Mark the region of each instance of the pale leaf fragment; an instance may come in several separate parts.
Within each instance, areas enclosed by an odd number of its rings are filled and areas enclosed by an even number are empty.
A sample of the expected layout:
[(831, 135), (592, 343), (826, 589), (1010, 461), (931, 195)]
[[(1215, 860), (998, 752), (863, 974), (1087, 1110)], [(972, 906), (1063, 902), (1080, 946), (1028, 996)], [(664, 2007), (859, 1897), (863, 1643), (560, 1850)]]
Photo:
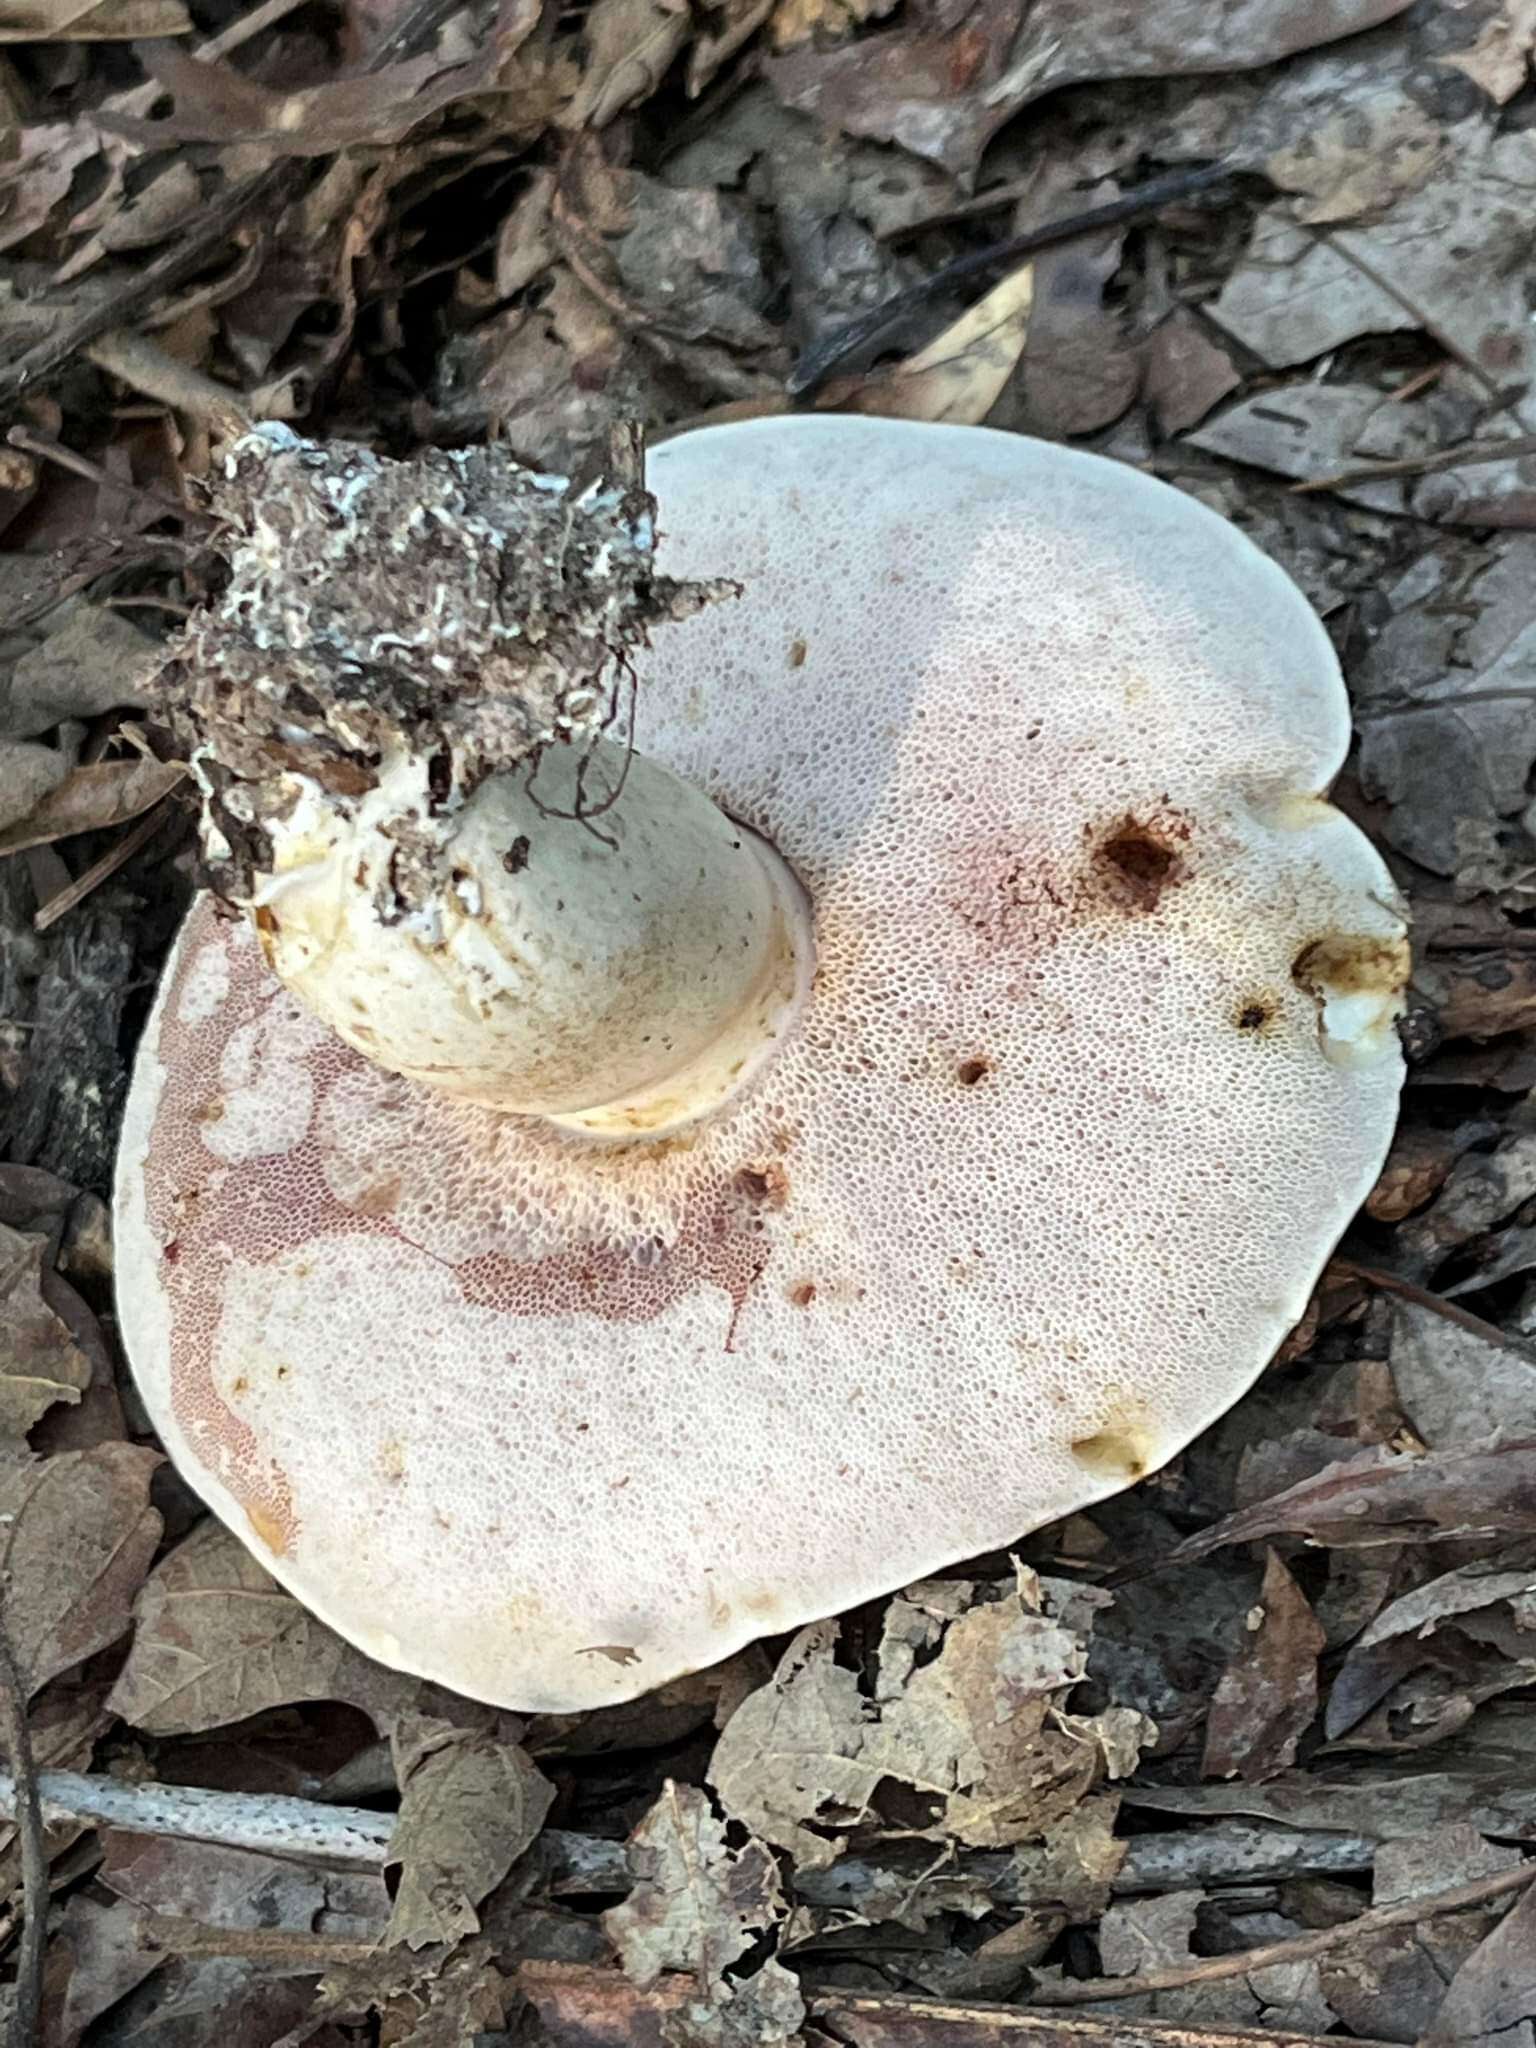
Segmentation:
[(522, 1748), (485, 1729), (470, 1729), (418, 1713), (403, 1714), (392, 1732), (392, 1749), (402, 1802), (385, 1861), (401, 1872), (385, 1943), (419, 1948), (436, 1943), (452, 1944), (480, 1931), (477, 1907), (537, 1837), (555, 1792)]
[(189, 33), (192, 23), (181, 0), (0, 0), (0, 42), (113, 41), (161, 38)]
[(1033, 264), (1027, 263), (1013, 271), (922, 350), (885, 372), (829, 385), (818, 404), (827, 409), (871, 415), (966, 424), (981, 424), (997, 401), (1017, 365), (1026, 343), (1033, 296)]
[(75, 766), (58, 786), (44, 795), (28, 815), (0, 831), (0, 855), (90, 831), (122, 825), (155, 805), (174, 788), (186, 772), (184, 764), (143, 757)]
[(325, 1699), (348, 1701), (383, 1727), (419, 1697), (419, 1682), (377, 1665), (342, 1640), (285, 1593), (223, 1525), (209, 1519), (200, 1526), (151, 1573), (139, 1601), (134, 1643), (109, 1701), (113, 1711), (142, 1731), (158, 1735), (197, 1732), (245, 1718), (275, 1706)]
[(20, 1461), (0, 1471), (0, 1574), (6, 1589), (5, 1609), (8, 1640), (29, 1693), (117, 1640), (129, 1627), (133, 1600), (161, 1535), (161, 1517), (149, 1503), (149, 1484), (161, 1456), (149, 1448), (111, 1442), (44, 1460)]
[(91, 1379), (91, 1363), (62, 1318), (51, 1308), (45, 1294), (44, 1261), (47, 1239), (0, 1225), (0, 1435), (20, 1439), (55, 1402), (78, 1403)]
[(667, 1970), (687, 1971), (698, 1985), (699, 1999), (685, 2012), (692, 2038), (719, 2044), (782, 2043), (797, 2030), (805, 2013), (795, 1978), (772, 1958), (745, 1977), (731, 1979), (726, 1973), (767, 1934), (781, 1929), (788, 1913), (777, 1866), (767, 1845), (753, 1837), (738, 1849), (727, 1844), (725, 1829), (702, 1790), (670, 1782), (629, 1840), (629, 1858), (637, 1885), (622, 1905), (603, 1914), (604, 1927), (617, 1948), (627, 1976), (647, 1989)]
[[(847, 1844), (842, 1830), (862, 1820), (883, 1778), (903, 1782), (932, 1803), (931, 1838), (996, 1849), (1036, 1839), (1064, 1823), (1106, 1777), (1125, 1775), (1155, 1732), (1147, 1718), (1124, 1707), (1086, 1718), (1066, 1712), (1067, 1699), (1086, 1670), (1088, 1628), (1103, 1594), (1020, 1575), (1019, 1586), (951, 1618), (909, 1595), (886, 1640), (879, 1701), (866, 1701), (853, 1674), (834, 1663), (832, 1625), (820, 1624), (797, 1635), (770, 1683), (748, 1697), (726, 1725), (712, 1762), (711, 1778), (728, 1810), (755, 1833), (792, 1853), (801, 1869), (827, 1867)], [(913, 1649), (933, 1642), (935, 1629), (943, 1630), (938, 1653), (914, 1669)]]
[(691, 14), (683, 0), (597, 0), (585, 24), (587, 59), (581, 85), (561, 119), (561, 126), (574, 130), (603, 127), (627, 107), (650, 95), (692, 34)]

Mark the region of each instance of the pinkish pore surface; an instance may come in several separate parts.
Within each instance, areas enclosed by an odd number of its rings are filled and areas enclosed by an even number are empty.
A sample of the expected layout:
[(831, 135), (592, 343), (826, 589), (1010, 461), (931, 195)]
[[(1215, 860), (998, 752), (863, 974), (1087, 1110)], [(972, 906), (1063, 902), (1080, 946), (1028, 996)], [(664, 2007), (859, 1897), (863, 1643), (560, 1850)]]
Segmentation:
[[(811, 893), (819, 964), (811, 1006), (751, 1091), (683, 1139), (611, 1148), (437, 1097), (348, 1051), (269, 978), (251, 933), (197, 909), (164, 985), (133, 1087), (119, 1188), (123, 1324), (146, 1399), (181, 1466), (299, 1597), (377, 1656), (511, 1706), (564, 1709), (630, 1696), (741, 1644), (998, 1545), (1149, 1470), (1231, 1403), (1285, 1334), (1387, 1146), (1401, 1069), (1389, 1020), (1406, 957), (1387, 875), (1357, 832), (1317, 797), (1343, 756), (1348, 717), (1327, 640), (1291, 585), (1231, 529), (1172, 492), (1092, 459), (980, 432), (820, 420), (684, 437), (653, 460), (673, 571), (740, 576), (747, 595), (660, 635), (641, 676), (642, 744), (777, 846)], [(921, 472), (923, 527), (892, 553)]]

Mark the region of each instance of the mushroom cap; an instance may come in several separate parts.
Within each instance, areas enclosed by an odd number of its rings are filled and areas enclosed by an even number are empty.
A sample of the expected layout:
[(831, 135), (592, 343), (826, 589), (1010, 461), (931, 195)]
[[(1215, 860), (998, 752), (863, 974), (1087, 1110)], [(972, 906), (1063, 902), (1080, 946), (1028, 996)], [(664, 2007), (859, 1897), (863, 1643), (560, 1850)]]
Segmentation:
[(1385, 1156), (1403, 1069), (1393, 1023), (1408, 956), (1390, 876), (1362, 835), (1321, 797), (1347, 748), (1348, 708), (1329, 640), (1293, 584), (1234, 528), (1175, 490), (1101, 458), (988, 430), (820, 416), (708, 428), (662, 445), (651, 459), (669, 573), (740, 578), (743, 599), (659, 632), (640, 669), (638, 744), (776, 845), (811, 892), (819, 960), (811, 1006), (771, 1067), (737, 1103), (682, 1141), (606, 1148), (440, 1097), (365, 1064), (269, 976), (249, 928), (199, 904), (180, 939), (142, 1045), (126, 1119), (118, 1194), (121, 1322), (145, 1401), (181, 1470), (288, 1588), (363, 1650), (470, 1694), (523, 1710), (574, 1710), (624, 1699), (741, 1646), (997, 1546), (1114, 1491), (1165, 1461), (1240, 1396), (1302, 1313), (1317, 1273)]

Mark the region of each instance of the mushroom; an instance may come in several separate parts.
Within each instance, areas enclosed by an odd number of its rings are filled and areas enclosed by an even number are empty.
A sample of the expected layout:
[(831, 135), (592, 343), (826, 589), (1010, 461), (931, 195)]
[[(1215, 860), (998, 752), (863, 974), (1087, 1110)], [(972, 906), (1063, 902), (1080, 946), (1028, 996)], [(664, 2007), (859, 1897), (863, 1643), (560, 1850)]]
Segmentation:
[[(1347, 751), (1349, 710), (1329, 639), (1293, 583), (1232, 526), (1177, 490), (1103, 458), (991, 430), (819, 415), (727, 424), (668, 440), (649, 459), (662, 537), (653, 563), (644, 500), (524, 477), (535, 541), (488, 514), (428, 519), (426, 571), (399, 512), (469, 474), (269, 441), (246, 464), (230, 593), (183, 667), (202, 698), (208, 845), (239, 918), (200, 898), (176, 946), (141, 1046), (126, 1118), (117, 1195), (121, 1325), (148, 1408), (179, 1467), (280, 1582), (377, 1659), (514, 1709), (566, 1711), (623, 1700), (738, 1648), (1008, 1543), (1155, 1470), (1243, 1394), (1284, 1338), (1387, 1151), (1403, 1069), (1395, 1025), (1408, 965), (1403, 916), (1383, 862), (1325, 794)], [(420, 623), (364, 661), (306, 605), (394, 601), (354, 566), (280, 587), (287, 544), (266, 510), (287, 473), (330, 537), (381, 502), (373, 546)], [(548, 631), (555, 599), (475, 640), (480, 573), (569, 576), (566, 543), (581, 555), (588, 631)], [(506, 706), (475, 710), (473, 677), (512, 648), (525, 663)], [(633, 665), (635, 758), (598, 708)], [(444, 653), (454, 677), (430, 719), (410, 691)], [(348, 681), (330, 705), (311, 671), (327, 648)], [(449, 597), (431, 596), (430, 566), (458, 550)], [(357, 710), (384, 674), (390, 717)], [(272, 680), (302, 659), (302, 691)]]

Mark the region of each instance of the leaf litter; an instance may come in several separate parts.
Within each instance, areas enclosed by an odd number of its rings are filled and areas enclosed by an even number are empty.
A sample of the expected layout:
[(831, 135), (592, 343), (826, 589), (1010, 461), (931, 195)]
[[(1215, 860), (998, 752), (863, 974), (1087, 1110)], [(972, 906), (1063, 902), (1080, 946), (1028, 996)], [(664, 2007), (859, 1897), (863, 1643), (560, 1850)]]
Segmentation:
[[(1072, 1999), (1077, 2041), (1359, 2039), (1533, 2046), (1533, 1889), (1519, 1889), (1536, 1826), (1536, 667), (1531, 0), (1273, 0), (1225, 8), (1003, 0), (603, 0), (565, 11), (469, 0), (432, 7), (25, 0), (0, 28), (0, 1492), (6, 1816), (24, 1808), (17, 1713), (48, 1794), (45, 1829), (0, 1835), (0, 1955), (47, 2043), (391, 2043), (1001, 2044)], [(115, 1346), (106, 1194), (126, 1059), (193, 875), (176, 750), (143, 709), (157, 639), (208, 590), (194, 486), (240, 421), (267, 416), (397, 449), (495, 438), (544, 467), (580, 466), (630, 417), (652, 432), (799, 404), (995, 425), (1072, 439), (1164, 476), (1232, 517), (1293, 571), (1342, 651), (1360, 736), (1339, 795), (1381, 845), (1416, 916), (1409, 1089), (1394, 1155), (1299, 1329), (1251, 1397), (1163, 1474), (1023, 1545), (606, 1714), (518, 1720), (371, 1665), (277, 1588), (158, 1458)], [(36, 1984), (17, 1934), (39, 1907), (38, 1851), (55, 1890)]]

